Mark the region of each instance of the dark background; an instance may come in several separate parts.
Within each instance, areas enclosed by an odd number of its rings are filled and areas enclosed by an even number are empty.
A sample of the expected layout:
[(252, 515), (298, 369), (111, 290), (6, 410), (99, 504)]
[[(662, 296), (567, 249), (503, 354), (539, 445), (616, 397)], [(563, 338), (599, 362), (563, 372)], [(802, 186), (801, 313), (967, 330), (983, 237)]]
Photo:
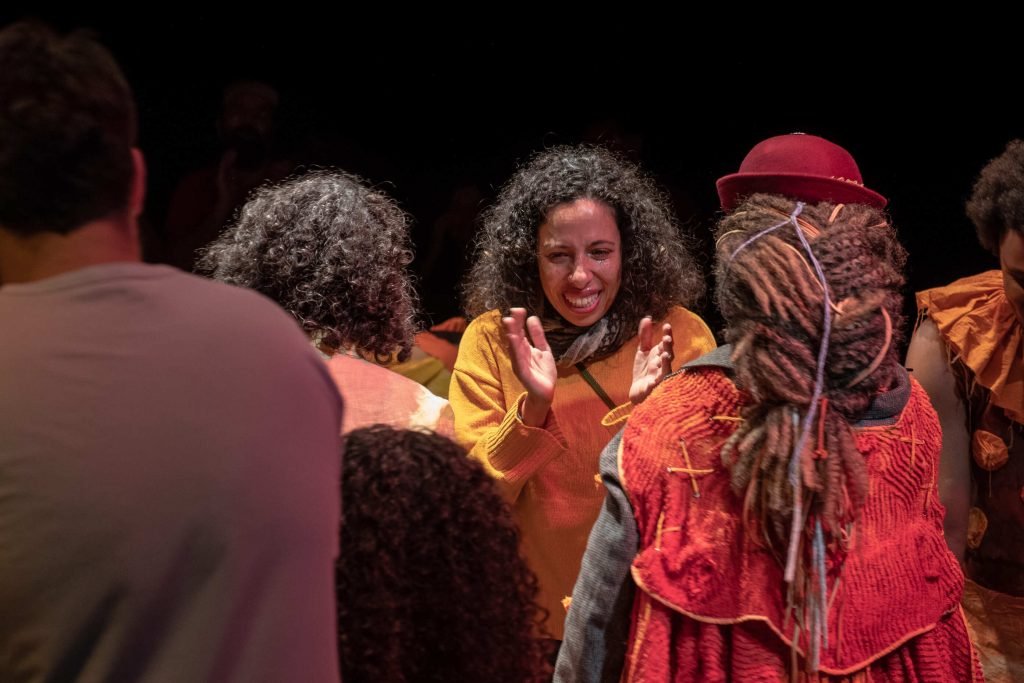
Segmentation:
[[(909, 291), (936, 285), (997, 265), (978, 245), (962, 209), (978, 170), (1014, 137), (1024, 135), (1024, 119), (1017, 109), (1017, 40), (1000, 39), (992, 29), (1016, 25), (1012, 18), (987, 17), (982, 41), (963, 40), (977, 26), (959, 16), (923, 35), (920, 24), (901, 29), (878, 21), (853, 28), (836, 19), (819, 27), (785, 21), (760, 28), (754, 20), (742, 35), (726, 24), (689, 25), (669, 13), (650, 12), (623, 20), (608, 12), (587, 23), (521, 13), (480, 20), (470, 8), (458, 16), (411, 16), (400, 7), (378, 6), (371, 16), (340, 4), (326, 9), (295, 4), (233, 10), (230, 18), (185, 8), (112, 13), (34, 9), (29, 13), (63, 29), (90, 25), (120, 61), (140, 101), (141, 145), (151, 169), (148, 221), (158, 243), (169, 194), (182, 174), (219, 158), (214, 124), (224, 84), (239, 78), (263, 79), (279, 88), (282, 140), (291, 153), (311, 165), (335, 165), (359, 174), (391, 193), (413, 217), (418, 251), (424, 254), (434, 225), (457, 188), (475, 187), (482, 207), (529, 152), (561, 142), (599, 141), (631, 151), (671, 194), (682, 222), (704, 243), (717, 209), (714, 179), (734, 170), (750, 146), (770, 135), (798, 131), (820, 134), (848, 148), (858, 160), (866, 184), (891, 198), (890, 212), (910, 253)], [(441, 266), (420, 286), (428, 318), (437, 321), (459, 310), (453, 287), (465, 262), (460, 249), (444, 247)], [(0, 24), (27, 15), (0, 13)], [(458, 28), (474, 18), (477, 28)]]

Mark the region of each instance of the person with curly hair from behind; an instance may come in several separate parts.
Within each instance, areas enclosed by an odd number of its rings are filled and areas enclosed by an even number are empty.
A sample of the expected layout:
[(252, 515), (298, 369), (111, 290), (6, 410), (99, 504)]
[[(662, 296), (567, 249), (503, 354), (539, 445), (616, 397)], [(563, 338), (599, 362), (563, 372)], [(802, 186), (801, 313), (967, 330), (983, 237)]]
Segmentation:
[(980, 243), (997, 257), (1001, 267), (916, 294), (921, 319), (908, 351), (907, 363), (930, 395), (941, 420), (944, 437), (939, 491), (947, 510), (945, 529), (950, 548), (962, 559), (968, 579), (963, 602), (988, 681), (1024, 681), (1024, 428), (1024, 176), (1024, 141), (1015, 140), (983, 169), (967, 205), (967, 214), (975, 225)]
[(342, 486), (344, 528), (337, 574), (340, 656), (343, 681), (347, 683), (444, 683), (477, 681), (491, 683), (531, 683), (545, 680), (551, 675), (541, 645), (532, 635), (538, 615), (536, 580), (519, 554), (518, 536), (512, 516), (488, 474), (451, 440), (432, 433), (377, 425), (354, 430), (345, 437)]
[(449, 395), (455, 415), (455, 438), (492, 473), (512, 506), (523, 536), (524, 551), (540, 582), (541, 604), (550, 615), (537, 634), (561, 641), (565, 610), (562, 600), (571, 593), (591, 527), (603, 500), (596, 480), (599, 454), (631, 411), (664, 375), (716, 346), (706, 324), (688, 309), (703, 292), (704, 282), (665, 196), (637, 166), (604, 149), (592, 146), (561, 146), (537, 154), (511, 178), (484, 217), (465, 288), (467, 314), (474, 319), (462, 338)]
[(237, 221), (204, 250), (197, 269), (221, 281), (261, 292), (290, 312), (323, 356), (346, 402), (343, 431), (380, 422), (401, 426), (422, 426), (451, 434), (451, 418), (449, 404), (420, 385), (380, 366), (394, 357), (408, 358), (416, 329), (416, 296), (406, 267), (412, 259), (407, 216), (388, 195), (365, 185), (359, 178), (341, 171), (314, 171), (258, 190), (240, 211)]

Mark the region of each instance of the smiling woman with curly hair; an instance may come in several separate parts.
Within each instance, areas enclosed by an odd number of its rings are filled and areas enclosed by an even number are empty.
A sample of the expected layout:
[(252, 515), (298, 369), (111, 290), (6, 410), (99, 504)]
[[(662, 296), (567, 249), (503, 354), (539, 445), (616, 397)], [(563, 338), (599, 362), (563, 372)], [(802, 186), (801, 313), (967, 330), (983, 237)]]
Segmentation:
[(406, 268), (413, 258), (406, 215), (391, 198), (345, 172), (324, 170), (310, 173), (259, 189), (242, 208), (235, 223), (207, 248), (199, 261), (198, 270), (226, 283), (253, 289), (271, 298), (292, 314), (319, 350), (330, 359), (327, 364), (345, 398), (373, 394), (375, 401), (346, 402), (345, 429), (380, 422), (401, 426), (424, 426), (450, 432), (448, 403), (411, 381), (373, 363), (388, 361), (395, 353), (402, 360), (408, 358), (416, 329), (415, 317), (416, 295)]
[(455, 414), (455, 438), (492, 472), (512, 506), (522, 531), (525, 553), (540, 581), (541, 604), (551, 615), (538, 631), (560, 641), (564, 617), (563, 598), (571, 593), (591, 527), (603, 500), (595, 481), (599, 454), (634, 405), (644, 399), (665, 374), (714, 347), (714, 340), (701, 318), (682, 307), (693, 305), (704, 290), (702, 277), (664, 195), (637, 166), (607, 150), (592, 146), (565, 146), (539, 153), (513, 176), (484, 217), (465, 290), (467, 313), (475, 318), (463, 337), (449, 395)]
[[(466, 311), (472, 319), (494, 309), (504, 311), (519, 306), (540, 315), (546, 308), (563, 315), (559, 302), (546, 300), (542, 274), (538, 267), (538, 229), (553, 208), (584, 198), (598, 201), (610, 210), (621, 237), (621, 281), (616, 295), (600, 302), (600, 307), (613, 313), (615, 334), (608, 336), (606, 347), (619, 346), (633, 336), (642, 317), (663, 318), (673, 306), (696, 304), (705, 290), (704, 280), (669, 205), (669, 200), (648, 175), (620, 156), (600, 147), (584, 145), (576, 147), (556, 147), (535, 156), (502, 190), (495, 205), (486, 212), (477, 239), (472, 269), (464, 286)], [(565, 322), (574, 323), (571, 313)]]
[(439, 435), (378, 425), (353, 431), (346, 437), (342, 487), (344, 529), (337, 573), (341, 674), (346, 683), (418, 683), (468, 681), (495, 683), (532, 683), (551, 675), (540, 645), (531, 635), (537, 616), (535, 578), (518, 554), (518, 537), (512, 517), (487, 473), (455, 444)]

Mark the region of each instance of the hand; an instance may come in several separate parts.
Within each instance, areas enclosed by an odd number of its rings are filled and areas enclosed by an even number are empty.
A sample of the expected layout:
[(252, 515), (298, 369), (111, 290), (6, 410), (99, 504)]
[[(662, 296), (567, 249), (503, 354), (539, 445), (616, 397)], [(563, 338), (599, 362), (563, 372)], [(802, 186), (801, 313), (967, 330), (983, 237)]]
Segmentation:
[(641, 320), (638, 329), (639, 343), (633, 366), (633, 379), (628, 396), (632, 403), (638, 404), (644, 400), (664, 377), (671, 372), (671, 365), (674, 358), (672, 330), (670, 325), (666, 323), (662, 327), (662, 336), (658, 344), (653, 344), (654, 325), (650, 317), (646, 317)]
[(516, 376), (526, 389), (527, 396), (523, 406), (522, 415), (523, 422), (528, 425), (538, 427), (544, 424), (553, 399), (557, 372), (555, 360), (546, 340), (539, 318), (532, 316), (527, 319), (525, 308), (511, 308), (509, 317), (501, 318), (510, 349), (512, 366)]

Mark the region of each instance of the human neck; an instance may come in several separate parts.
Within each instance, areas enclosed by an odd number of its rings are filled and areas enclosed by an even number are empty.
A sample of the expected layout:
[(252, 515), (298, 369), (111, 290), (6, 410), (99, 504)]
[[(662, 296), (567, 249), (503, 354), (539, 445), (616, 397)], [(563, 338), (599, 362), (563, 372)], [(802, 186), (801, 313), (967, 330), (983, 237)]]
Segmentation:
[(95, 265), (116, 262), (140, 262), (141, 258), (137, 224), (132, 220), (120, 217), (99, 219), (85, 224), (67, 234), (47, 232), (24, 236), (8, 231), (0, 226), (0, 282), (7, 284), (33, 282)]

